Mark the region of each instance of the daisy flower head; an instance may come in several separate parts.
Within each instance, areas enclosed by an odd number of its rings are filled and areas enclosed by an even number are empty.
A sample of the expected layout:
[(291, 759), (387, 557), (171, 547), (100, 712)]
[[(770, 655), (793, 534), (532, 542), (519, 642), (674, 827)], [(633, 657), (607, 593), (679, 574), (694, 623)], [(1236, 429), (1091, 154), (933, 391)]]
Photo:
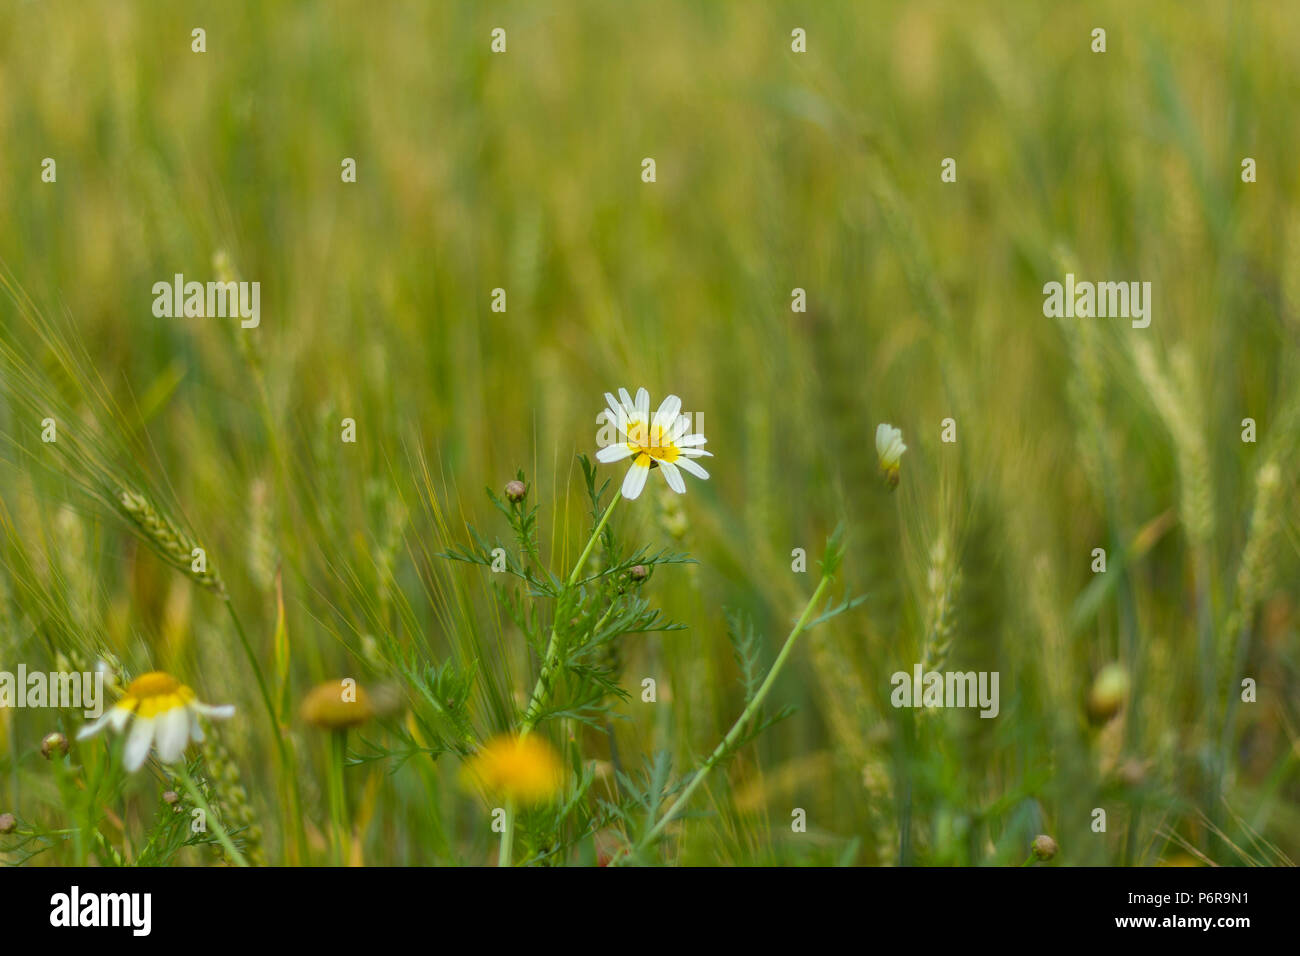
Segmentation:
[(109, 727), (120, 734), (130, 725), (124, 760), (127, 770), (133, 772), (143, 765), (152, 746), (156, 745), (161, 762), (171, 764), (180, 761), (190, 741), (201, 742), (205, 738), (197, 717), (201, 715), (214, 719), (225, 719), (234, 715), (234, 705), (212, 706), (198, 701), (193, 690), (165, 672), (155, 671), (139, 676), (129, 684), (123, 697), (106, 713), (79, 731), (77, 739), (86, 739)]
[(901, 430), (882, 422), (876, 430), (876, 446), (881, 470), (891, 488), (898, 486), (901, 457), (908, 447), (903, 443)]
[(682, 401), (676, 394), (667, 396), (652, 416), (650, 412), (650, 396), (646, 388), (639, 388), (634, 400), (625, 389), (620, 389), (618, 398), (606, 392), (606, 421), (614, 425), (621, 440), (599, 449), (596, 455), (598, 461), (609, 464), (631, 457), (631, 463), (620, 492), (624, 498), (635, 499), (641, 494), (652, 468), (661, 470), (670, 489), (679, 494), (685, 493), (684, 471), (702, 480), (708, 480), (708, 472), (695, 460), (712, 454), (701, 447), (708, 441), (702, 433), (690, 433), (692, 416), (681, 413)]
[(564, 774), (560, 758), (545, 740), (535, 735), (523, 736), (510, 734), (496, 737), (486, 742), (466, 765), (463, 775), (464, 782), (477, 787), (494, 797), (505, 797), (521, 805), (536, 805), (550, 800), (562, 787)]

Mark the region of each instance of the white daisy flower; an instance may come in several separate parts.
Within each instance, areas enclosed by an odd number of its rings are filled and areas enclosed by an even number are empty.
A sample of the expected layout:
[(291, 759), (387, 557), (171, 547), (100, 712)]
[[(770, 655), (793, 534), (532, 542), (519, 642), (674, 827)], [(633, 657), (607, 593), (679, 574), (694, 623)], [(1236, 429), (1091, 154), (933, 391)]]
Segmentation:
[(205, 738), (198, 721), (199, 714), (214, 719), (230, 718), (235, 712), (234, 705), (212, 706), (198, 701), (193, 690), (165, 672), (156, 671), (142, 675), (131, 682), (124, 695), (114, 707), (95, 721), (81, 728), (77, 735), (78, 739), (85, 739), (98, 733), (107, 726), (120, 733), (131, 723), (124, 759), (127, 770), (133, 772), (143, 765), (152, 746), (156, 743), (159, 757), (163, 763), (176, 763), (181, 759), (190, 741), (201, 742)]
[(901, 457), (908, 447), (902, 442), (902, 431), (886, 423), (880, 423), (876, 432), (876, 448), (881, 468), (891, 488), (898, 485)]
[(634, 499), (640, 495), (653, 468), (661, 470), (669, 487), (678, 494), (686, 492), (682, 471), (704, 480), (709, 478), (708, 472), (693, 459), (712, 455), (701, 447), (708, 441), (703, 434), (688, 434), (691, 424), (691, 416), (680, 414), (682, 405), (679, 397), (669, 394), (652, 417), (650, 413), (650, 397), (646, 388), (639, 388), (634, 401), (625, 389), (620, 389), (618, 400), (610, 393), (605, 394), (608, 406), (605, 417), (614, 424), (625, 440), (599, 449), (595, 457), (605, 464), (631, 457), (632, 461), (621, 489), (623, 498)]

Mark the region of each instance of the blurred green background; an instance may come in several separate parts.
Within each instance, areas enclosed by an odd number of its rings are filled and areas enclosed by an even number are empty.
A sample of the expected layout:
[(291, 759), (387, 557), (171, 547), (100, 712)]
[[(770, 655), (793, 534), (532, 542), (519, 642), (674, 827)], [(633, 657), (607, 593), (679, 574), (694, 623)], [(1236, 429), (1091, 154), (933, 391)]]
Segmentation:
[[(870, 600), (801, 644), (773, 699), (799, 708), (712, 783), (679, 847), (682, 863), (1020, 864), (1037, 832), (1060, 842), (1059, 863), (1286, 863), (1300, 852), (1296, 630), (1300, 515), (1296, 505), (1300, 226), (1297, 168), (1300, 7), (1270, 3), (660, 3), (6, 3), (0, 26), (0, 260), (44, 316), (34, 324), (5, 302), (4, 337), (68, 406), (108, 435), (202, 539), (268, 661), (276, 619), (274, 567), (281, 566), (294, 693), (343, 672), (389, 681), (363, 636), (388, 627), (441, 656), (471, 628), (488, 635), (521, 694), (527, 661), (483, 582), (430, 557), (472, 523), (501, 533), (481, 492), (525, 469), (544, 508), (543, 540), (562, 565), (586, 537), (576, 454), (592, 453), (603, 391), (643, 385), (704, 416), (712, 478), (667, 501), (658, 481), (616, 520), (633, 539), (691, 550), (700, 565), (657, 572), (648, 595), (690, 628), (628, 645), (625, 686), (656, 676), (661, 702), (621, 704), (618, 737), (624, 763), (667, 748), (681, 765), (710, 749), (743, 706), (723, 608), (749, 612), (775, 648), (816, 581), (790, 570), (794, 547), (815, 556), (841, 516), (850, 536), (842, 586)], [(257, 816), (274, 819), (275, 773), (253, 685), (219, 602), (153, 557), (51, 469), (35, 468), (40, 423), (13, 402), (4, 409), (5, 660), (54, 661), (49, 616), (62, 616), (132, 673), (166, 667), (243, 717), (218, 729)], [(484, 862), (492, 850), (479, 810), (442, 762), (356, 770), (366, 863)], [(893, 710), (888, 676), (922, 661), (1001, 674), (1001, 716)], [(155, 281), (215, 279), (221, 253), (239, 278), (261, 283), (261, 324), (152, 316)], [(50, 714), (0, 711), (0, 800), (57, 826), (38, 746)], [(1044, 318), (1042, 285), (1065, 276), (1153, 283), (1154, 321)], [(1119, 716), (1090, 724), (1084, 703), (1096, 672), (1117, 660), (1132, 682)], [(882, 420), (902, 428), (908, 447), (896, 492), (880, 481), (873, 434)], [(45, 327), (75, 344), (81, 377), (53, 358)], [(157, 789), (140, 782), (134, 812), (149, 816)], [(283, 862), (283, 835), (267, 822), (266, 854)], [(1257, 681), (1257, 702), (1235, 704), (1243, 676)], [(809, 833), (789, 832), (792, 808), (808, 810)], [(343, 417), (357, 421), (357, 444), (338, 441)], [(490, 52), (492, 28), (507, 30), (507, 53)], [(57, 183), (40, 181), (42, 158), (57, 160)], [(957, 159), (957, 182), (939, 181), (944, 157)], [(1257, 160), (1258, 182), (1241, 182), (1242, 158)], [(807, 53), (791, 52), (792, 29), (807, 30)], [(657, 182), (641, 182), (642, 158), (656, 159)], [(1107, 548), (1107, 574), (1091, 572), (1096, 547)], [(356, 159), (357, 182), (340, 181), (343, 158)], [(792, 289), (806, 289), (807, 312), (791, 312)], [(489, 310), (496, 287), (507, 290), (507, 313)], [(1091, 52), (1095, 27), (1107, 29), (1107, 52)], [(206, 29), (206, 53), (191, 52), (193, 28)]]

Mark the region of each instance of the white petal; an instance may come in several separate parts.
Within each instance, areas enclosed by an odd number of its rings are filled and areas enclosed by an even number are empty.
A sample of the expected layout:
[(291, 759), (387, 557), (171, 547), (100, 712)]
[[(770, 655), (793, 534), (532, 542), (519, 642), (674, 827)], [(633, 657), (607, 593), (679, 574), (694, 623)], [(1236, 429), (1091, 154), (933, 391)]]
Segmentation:
[(878, 454), (883, 457), (888, 446), (889, 438), (890, 426), (884, 423), (880, 423), (877, 428), (875, 440), (876, 447)]
[(683, 458), (713, 457), (713, 453), (704, 449), (698, 448), (680, 448), (679, 453), (679, 461)]
[(210, 719), (228, 719), (235, 714), (236, 710), (235, 705), (208, 705), (196, 700), (191, 702), (189, 706), (194, 710)]
[(901, 433), (896, 430), (890, 436), (886, 447), (880, 454), (881, 463), (888, 467), (897, 467), (906, 448), (901, 437)]
[(650, 396), (648, 390), (643, 387), (638, 389), (635, 404), (635, 408), (638, 414), (643, 421), (649, 422), (650, 414)]
[(137, 715), (127, 742), (124, 759), (125, 768), (131, 772), (138, 770), (146, 760), (153, 740), (156, 722), (155, 718), (144, 718)]
[(175, 763), (183, 756), (189, 737), (190, 714), (186, 707), (176, 707), (158, 717), (157, 744), (160, 760), (167, 764)]
[(631, 410), (634, 406), (632, 399), (628, 392), (625, 388), (620, 388), (619, 391), (620, 400), (624, 408)]
[(709, 477), (709, 473), (702, 467), (694, 461), (688, 458), (679, 457), (675, 464), (681, 469), (698, 478), (706, 481)]
[(685, 483), (678, 468), (672, 463), (665, 461), (660, 461), (660, 467), (670, 488), (677, 493), (682, 494), (686, 491)]
[(205, 739), (205, 735), (198, 719), (197, 713), (191, 708), (189, 712), (189, 718), (190, 728), (189, 733), (190, 737), (195, 743), (202, 743)]
[(631, 445), (627, 443), (619, 443), (610, 445), (600, 449), (596, 453), (597, 460), (604, 463), (610, 463), (620, 461), (633, 454), (633, 449)]
[(605, 413), (608, 422), (614, 425), (617, 430), (626, 437), (628, 432), (629, 416), (629, 410), (623, 405), (616, 402), (611, 394), (606, 393), (606, 398), (609, 403), (608, 409)]
[(641, 465), (634, 462), (633, 465), (629, 468), (622, 487), (622, 494), (625, 499), (632, 500), (638, 497), (646, 484), (650, 469), (648, 465)]
[(707, 438), (702, 434), (697, 433), (680, 437), (673, 442), (680, 448), (698, 446), (703, 445), (707, 443)]
[(681, 408), (681, 399), (675, 395), (669, 395), (664, 400), (655, 414), (652, 424), (667, 432), (671, 426), (676, 426), (678, 419), (678, 414)]
[(89, 738), (97, 734), (110, 724), (110, 720), (117, 709), (114, 708), (103, 714), (98, 718), (92, 722), (81, 727), (76, 735), (76, 739), (80, 740)]

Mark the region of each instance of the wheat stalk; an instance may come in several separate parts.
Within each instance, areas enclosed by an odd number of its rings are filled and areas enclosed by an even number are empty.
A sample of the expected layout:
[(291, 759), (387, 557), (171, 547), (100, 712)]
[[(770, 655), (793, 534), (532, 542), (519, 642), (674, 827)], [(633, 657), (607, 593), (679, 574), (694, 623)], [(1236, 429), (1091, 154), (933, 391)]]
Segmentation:
[(146, 543), (169, 564), (186, 574), (196, 583), (225, 599), (227, 591), (219, 575), (211, 566), (197, 568), (196, 552), (200, 548), (178, 525), (163, 514), (143, 494), (123, 488), (116, 495), (115, 502), (121, 511), (130, 521)]

